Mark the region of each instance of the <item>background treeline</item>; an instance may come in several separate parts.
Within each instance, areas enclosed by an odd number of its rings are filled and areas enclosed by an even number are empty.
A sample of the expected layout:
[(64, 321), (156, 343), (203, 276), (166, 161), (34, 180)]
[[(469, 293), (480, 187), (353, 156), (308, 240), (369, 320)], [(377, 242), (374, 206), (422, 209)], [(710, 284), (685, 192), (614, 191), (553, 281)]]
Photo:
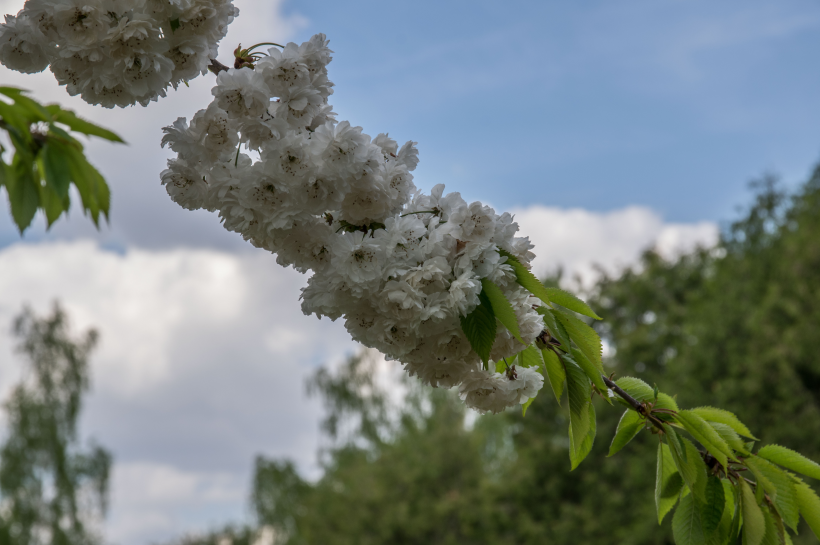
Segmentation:
[[(569, 472), (567, 421), (546, 387), (523, 419), (519, 412), (469, 419), (453, 392), (432, 391), (409, 383), (406, 399), (397, 408), (373, 380), (373, 364), (365, 357), (352, 358), (337, 374), (319, 371), (309, 387), (323, 397), (328, 413), (323, 426), (331, 446), (322, 452), (324, 476), (316, 482), (303, 481), (291, 462), (257, 458), (250, 502), (259, 526), (228, 529), (207, 536), (181, 540), (190, 544), (254, 543), (262, 526), (280, 544), (538, 544), (547, 543), (648, 544), (672, 543), (670, 518), (658, 527), (653, 499), (657, 438), (646, 431), (614, 458), (605, 457), (621, 411), (596, 400), (599, 425), (594, 450), (577, 470)], [(637, 266), (614, 278), (604, 274), (589, 296), (591, 306), (605, 319), (595, 326), (610, 345), (607, 368), (617, 376), (636, 376), (676, 394), (682, 407), (712, 405), (736, 412), (763, 441), (791, 447), (816, 460), (820, 459), (820, 167), (796, 195), (786, 195), (770, 177), (754, 183), (755, 199), (739, 220), (725, 228), (718, 247), (695, 252), (670, 262), (648, 251)], [(794, 543), (817, 542), (804, 526)]]
[[(318, 371), (308, 387), (325, 401), (323, 475), (317, 482), (304, 481), (291, 461), (257, 458), (249, 499), (256, 522), (176, 541), (193, 545), (239, 545), (273, 541), (276, 545), (477, 544), (595, 543), (600, 544), (671, 544), (670, 516), (661, 527), (656, 524), (654, 500), (656, 437), (644, 431), (615, 458), (605, 457), (621, 411), (595, 400), (599, 422), (594, 451), (577, 470), (569, 472), (567, 421), (547, 386), (523, 419), (519, 411), (479, 418), (467, 413), (453, 392), (427, 389), (410, 380), (401, 396), (380, 387), (373, 357), (366, 353), (351, 359), (336, 372)], [(724, 230), (720, 245), (669, 262), (648, 251), (636, 267), (614, 278), (604, 274), (589, 296), (589, 302), (605, 320), (595, 325), (609, 344), (607, 366), (617, 376), (636, 376), (676, 395), (682, 407), (712, 405), (734, 411), (765, 443), (779, 443), (820, 461), (820, 168), (796, 195), (786, 195), (771, 178), (757, 182), (754, 204)], [(76, 544), (101, 542), (93, 530), (104, 507), (111, 457), (102, 447), (80, 448), (75, 424), (88, 383), (86, 359), (94, 344), (94, 333), (75, 339), (69, 335), (63, 313), (57, 309), (42, 319), (25, 312), (18, 322), (19, 348), (29, 365), (28, 377), (4, 404), (10, 426), (0, 450), (0, 544)], [(795, 544), (816, 542), (808, 528), (803, 528)]]

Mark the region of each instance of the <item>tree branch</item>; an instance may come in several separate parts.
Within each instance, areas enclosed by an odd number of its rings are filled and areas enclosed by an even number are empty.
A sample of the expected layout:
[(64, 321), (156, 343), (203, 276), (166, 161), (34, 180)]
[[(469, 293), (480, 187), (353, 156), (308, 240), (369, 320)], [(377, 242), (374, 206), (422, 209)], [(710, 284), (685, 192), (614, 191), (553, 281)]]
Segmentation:
[(604, 375), (601, 375), (605, 384), (619, 396), (632, 406), (632, 408), (640, 414), (646, 417), (657, 429), (663, 431), (664, 423), (650, 413), (645, 405), (634, 398), (621, 388), (613, 381)]

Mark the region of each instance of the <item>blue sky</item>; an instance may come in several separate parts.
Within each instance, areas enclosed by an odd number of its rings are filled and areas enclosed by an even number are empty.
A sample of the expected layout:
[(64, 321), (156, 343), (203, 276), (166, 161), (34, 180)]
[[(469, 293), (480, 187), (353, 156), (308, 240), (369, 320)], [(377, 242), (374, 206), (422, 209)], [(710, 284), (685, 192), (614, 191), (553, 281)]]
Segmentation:
[(801, 182), (820, 155), (820, 71), (815, 63), (820, 46), (820, 3), (807, 1), (773, 2), (641, 1), (445, 1), (401, 2), (351, 1), (287, 1), (284, 11), (304, 16), (309, 22), (297, 35), (299, 40), (319, 31), (327, 33), (337, 54), (330, 68), (338, 89), (333, 101), (342, 117), (374, 131), (389, 130), (396, 138), (419, 140), (422, 160), (417, 177), (426, 188), (441, 182), (471, 198), (487, 200), (502, 208), (538, 203), (603, 211), (635, 203), (650, 206), (670, 221), (721, 220), (730, 217), (736, 205), (747, 201), (746, 182), (766, 171), (780, 173), (788, 183)]
[[(242, 11), (219, 50), (226, 64), (238, 42), (303, 41), (319, 31), (327, 35), (336, 54), (328, 70), (337, 88), (331, 100), (341, 120), (419, 144), (421, 162), (414, 181), (423, 190), (444, 182), (450, 190), (512, 212), (536, 245), (538, 274), (560, 265), (589, 279), (594, 261), (612, 270), (631, 263), (649, 244), (667, 250), (715, 240), (716, 223), (733, 218), (735, 207), (748, 202), (747, 181), (766, 172), (780, 173), (792, 187), (804, 180), (820, 155), (820, 75), (820, 2), (619, 0), (565, 2), (252, 0), (233, 0)], [(290, 457), (306, 475), (317, 476), (319, 402), (305, 398), (302, 380), (322, 363), (333, 367), (356, 348), (340, 323), (303, 316), (298, 297), (306, 277), (274, 265), (274, 258), (222, 229), (213, 213), (184, 211), (170, 201), (158, 180), (170, 152), (160, 149), (161, 128), (208, 105), (214, 76), (202, 76), (145, 109), (101, 110), (68, 96), (49, 73), (23, 76), (0, 67), (0, 83), (27, 88), (43, 102), (56, 101), (123, 135), (129, 146), (90, 141), (86, 151), (112, 186), (111, 224), (98, 231), (76, 210), (46, 233), (39, 218), (21, 241), (5, 210), (0, 210), (0, 401), (21, 374), (9, 332), (11, 320), (25, 302), (44, 313), (55, 298), (62, 301), (78, 328), (99, 327), (102, 341), (92, 363), (94, 389), (83, 416), (83, 431), (115, 452), (111, 510), (104, 533), (114, 544), (140, 545), (210, 528), (246, 516), (248, 482), (254, 455)], [(17, 12), (23, 0), (0, 0), (0, 12)]]

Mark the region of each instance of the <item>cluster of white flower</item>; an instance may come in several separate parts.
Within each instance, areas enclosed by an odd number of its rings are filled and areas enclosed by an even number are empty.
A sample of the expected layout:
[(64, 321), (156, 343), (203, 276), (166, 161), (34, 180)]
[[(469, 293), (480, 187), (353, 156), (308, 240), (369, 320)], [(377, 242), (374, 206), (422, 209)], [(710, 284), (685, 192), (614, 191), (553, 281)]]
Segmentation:
[[(301, 45), (290, 43), (281, 50), (273, 48), (254, 65), (219, 73), (210, 106), (194, 115), (189, 125), (183, 117), (166, 129), (163, 143), (177, 153), (160, 177), (172, 199), (185, 208), (217, 211), (226, 229), (240, 233), (250, 243), (276, 254), (278, 263), (313, 273), (302, 295), (304, 313), (343, 319), (353, 339), (383, 352), (388, 358), (403, 362), (408, 373), (435, 387), (457, 387), (466, 404), (482, 412), (497, 412), (535, 396), (543, 384), (543, 375), (530, 367), (499, 373), (485, 370), (461, 328), (461, 319), (477, 307), (484, 277), (499, 286), (515, 311), (522, 340), (529, 345), (543, 330), (543, 319), (534, 308), (541, 303), (516, 283), (516, 275), (497, 249), (505, 250), (527, 265), (534, 256), (528, 238), (515, 237), (518, 227), (509, 213), (499, 215), (478, 201), (468, 205), (458, 193), (445, 194), (443, 185), (436, 186), (428, 196), (415, 190), (412, 173), (419, 160), (414, 142), (400, 146), (385, 133), (372, 139), (359, 128), (336, 120), (327, 99), (333, 90), (325, 69), (332, 55), (324, 35), (317, 35)], [(500, 326), (490, 357), (497, 362), (526, 348)]]
[(0, 62), (8, 68), (25, 73), (39, 72), (49, 66), (61, 86), (65, 85), (70, 95), (80, 95), (86, 102), (107, 107), (132, 105), (138, 102), (145, 106), (159, 96), (165, 96), (167, 88), (190, 80), (205, 72), (210, 59), (216, 57), (218, 42), (225, 36), (228, 26), (239, 13), (230, 0), (28, 0), (17, 16), (5, 15), (5, 24), (0, 25)]

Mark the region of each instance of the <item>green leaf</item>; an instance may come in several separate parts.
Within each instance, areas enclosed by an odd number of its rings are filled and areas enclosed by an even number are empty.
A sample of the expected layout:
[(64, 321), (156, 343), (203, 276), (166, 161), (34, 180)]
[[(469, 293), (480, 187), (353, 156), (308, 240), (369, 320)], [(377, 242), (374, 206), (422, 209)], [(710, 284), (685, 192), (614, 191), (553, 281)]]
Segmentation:
[(574, 470), (582, 462), (592, 449), (596, 432), (596, 415), (594, 405), (590, 402), (587, 406), (589, 426), (587, 432), (583, 439), (580, 443), (575, 440), (575, 434), (571, 424), (569, 436), (570, 440), (570, 450), (571, 470)]
[(773, 464), (758, 456), (750, 456), (744, 460), (746, 464), (754, 474), (758, 481), (773, 500), (776, 508), (785, 523), (796, 532), (799, 521), (799, 510), (794, 483), (791, 476)]
[(658, 519), (658, 523), (661, 524), (664, 518), (677, 502), (683, 483), (680, 473), (677, 470), (668, 445), (659, 442), (657, 457), (655, 500)]
[(590, 397), (591, 393), (590, 383), (584, 372), (566, 355), (563, 360), (566, 376), (570, 415), (570, 429), (575, 445), (581, 446), (590, 429), (588, 405), (591, 405)]
[(762, 541), (762, 545), (783, 545), (784, 542), (782, 530), (781, 532), (782, 525), (778, 525), (775, 517), (768, 508), (763, 508), (762, 511), (765, 523), (765, 533)]
[(462, 328), (472, 348), (487, 367), (489, 361), (489, 357), (496, 335), (496, 319), (491, 304), (484, 291), (479, 293), (479, 304), (468, 316), (460, 318)]
[(732, 428), (738, 434), (748, 438), (758, 440), (740, 420), (731, 412), (721, 409), (705, 406), (691, 409), (691, 412), (695, 413), (705, 420), (724, 424)]
[(573, 294), (556, 287), (546, 287), (545, 289), (551, 302), (555, 303), (577, 313), (598, 320), (602, 320), (586, 303)]
[(588, 378), (593, 382), (600, 392), (605, 393), (608, 389), (602, 378), (603, 370), (590, 361), (584, 353), (578, 349), (572, 348), (572, 354), (573, 358), (576, 362), (584, 371)]
[(745, 456), (751, 455), (750, 453), (741, 437), (732, 428), (727, 425), (710, 421), (707, 421), (710, 426), (724, 439), (731, 449)]
[(41, 208), (45, 214), (47, 222), (47, 228), (50, 228), (56, 220), (71, 206), (67, 195), (63, 200), (50, 186), (40, 185), (38, 188)]
[[(704, 501), (705, 497), (705, 488), (707, 473), (707, 468), (695, 446), (687, 439), (677, 434), (667, 425), (665, 428), (666, 433), (672, 437), (670, 440), (670, 450), (674, 462), (684, 481), (698, 501)], [(677, 446), (675, 443), (675, 436), (678, 440)]]
[(802, 481), (795, 482), (795, 490), (800, 513), (808, 524), (817, 538), (820, 539), (820, 499), (811, 487), (806, 483)]
[(736, 539), (732, 542), (728, 537), (732, 534), (734, 521), (736, 514), (735, 491), (731, 482), (727, 479), (722, 479), (721, 482), (724, 492), (724, 509), (718, 530), (710, 536), (709, 545), (726, 545), (731, 543), (736, 543)]
[(73, 111), (63, 109), (57, 104), (46, 105), (45, 109), (51, 114), (52, 120), (67, 126), (70, 130), (91, 136), (96, 136), (114, 142), (125, 143), (123, 139), (113, 132), (78, 117)]
[(631, 396), (639, 401), (650, 401), (653, 397), (653, 389), (647, 383), (640, 379), (633, 377), (622, 377), (615, 381), (617, 385), (625, 391)]
[(815, 462), (792, 450), (778, 445), (767, 445), (759, 450), (757, 455), (779, 465), (796, 472), (816, 479), (820, 479), (820, 466)]
[(518, 354), (518, 364), (522, 367), (530, 367), (539, 368), (542, 363), (540, 352), (535, 346), (531, 345)]
[(698, 415), (688, 410), (677, 413), (676, 418), (692, 436), (712, 454), (721, 464), (725, 468), (728, 462), (728, 458), (735, 459), (734, 454), (728, 445), (710, 425)]
[(34, 217), (40, 204), (40, 199), (36, 181), (33, 174), (33, 164), (25, 159), (19, 154), (15, 154), (12, 166), (13, 176), (7, 177), (5, 184), (9, 198), (12, 217), (21, 234), (28, 228)]
[(697, 506), (692, 494), (688, 494), (681, 498), (680, 503), (674, 515), (672, 522), (673, 537), (676, 545), (704, 545), (705, 539), (700, 511)]
[(180, 22), (179, 18), (174, 18), (176, 19), (170, 19), (170, 27), (172, 31), (172, 33), (176, 31), (180, 26)]
[(519, 328), (516, 315), (510, 302), (507, 300), (502, 291), (498, 286), (486, 278), (481, 280), (483, 291), (490, 303), (493, 312), (495, 316), (512, 334), (519, 342), (524, 343), (520, 336)]
[(547, 376), (557, 401), (560, 402), (563, 391), (564, 382), (566, 381), (566, 372), (557, 355), (553, 350), (546, 349), (541, 351), (546, 371)]
[(522, 416), (525, 416), (528, 408), (533, 402), (535, 400), (535, 396), (527, 400), (522, 406)]
[(611, 456), (618, 452), (638, 434), (644, 426), (645, 419), (640, 414), (633, 410), (627, 409), (623, 414), (618, 425), (607, 456)]
[(71, 181), (71, 173), (67, 158), (65, 153), (64, 146), (56, 142), (47, 142), (41, 150), (39, 158), (42, 169), (42, 173), (47, 185), (52, 188), (57, 195), (63, 199), (68, 198), (68, 194)]
[(545, 304), (550, 305), (549, 295), (542, 282), (537, 279), (514, 255), (504, 250), (499, 248), (498, 251), (501, 256), (507, 258), (506, 264), (510, 265), (516, 275), (517, 282), (535, 296), (542, 300)]
[(604, 374), (602, 363), (602, 346), (601, 341), (595, 330), (578, 318), (565, 312), (557, 311), (552, 312), (556, 319), (565, 329), (573, 341), (581, 350), (600, 370), (600, 374)]
[(705, 500), (702, 504), (698, 504), (704, 533), (708, 536), (714, 535), (717, 531), (723, 518), (726, 502), (723, 485), (720, 479), (714, 476), (709, 476), (705, 486)]
[(766, 527), (765, 519), (762, 511), (756, 500), (755, 495), (745, 480), (739, 479), (740, 493), (740, 502), (743, 519), (742, 533), (743, 541), (743, 545), (760, 545), (765, 535)]

